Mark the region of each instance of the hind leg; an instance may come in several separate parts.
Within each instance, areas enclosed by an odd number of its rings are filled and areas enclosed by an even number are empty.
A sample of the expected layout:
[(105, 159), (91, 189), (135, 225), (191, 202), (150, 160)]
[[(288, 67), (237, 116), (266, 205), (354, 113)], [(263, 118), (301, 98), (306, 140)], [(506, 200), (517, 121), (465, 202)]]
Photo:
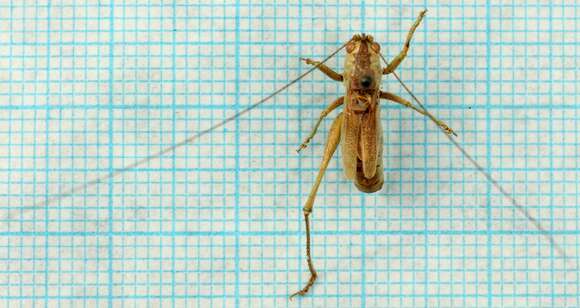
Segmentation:
[(317, 274), (313, 266), (311, 255), (310, 242), (311, 242), (310, 233), (309, 215), (311, 214), (315, 198), (322, 179), (330, 161), (339, 143), (340, 139), (342, 119), (342, 113), (340, 113), (333, 123), (331, 127), (320, 168), (317, 177), (313, 186), (303, 209), (306, 228), (306, 252), (307, 262), (310, 273), (310, 278), (306, 285), (300, 290), (291, 295), (290, 299), (297, 295), (302, 296), (306, 294), (314, 283), (317, 277)]

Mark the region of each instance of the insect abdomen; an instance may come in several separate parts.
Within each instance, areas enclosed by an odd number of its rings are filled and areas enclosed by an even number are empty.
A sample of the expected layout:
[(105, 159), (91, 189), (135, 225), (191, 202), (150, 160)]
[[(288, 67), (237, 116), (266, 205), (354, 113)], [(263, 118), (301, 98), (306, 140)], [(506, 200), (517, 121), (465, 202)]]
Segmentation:
[(356, 187), (361, 191), (367, 193), (373, 193), (381, 189), (383, 185), (384, 181), (382, 166), (382, 158), (377, 166), (376, 171), (373, 177), (369, 179), (365, 178), (363, 170), (362, 161), (357, 159), (357, 169), (356, 176), (354, 182)]

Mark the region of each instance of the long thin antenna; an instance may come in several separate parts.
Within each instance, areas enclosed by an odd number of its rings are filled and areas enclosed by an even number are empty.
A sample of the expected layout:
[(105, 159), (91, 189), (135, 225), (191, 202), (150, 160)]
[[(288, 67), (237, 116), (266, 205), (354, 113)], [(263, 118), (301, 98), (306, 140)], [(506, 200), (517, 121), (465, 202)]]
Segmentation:
[[(121, 174), (131, 170), (150, 161), (173, 151), (180, 147), (189, 144), (212, 131), (221, 127), (261, 105), (299, 81), (322, 65), (333, 57), (345, 47), (351, 40), (349, 40), (321, 61), (291, 81), (274, 92), (249, 106), (237, 113), (223, 120), (204, 130), (200, 131), (189, 137), (173, 145), (130, 164), (122, 168), (116, 169), (109, 173), (100, 177), (74, 187), (67, 191), (49, 198), (45, 201), (34, 204), (34, 205), (28, 209), (32, 209), (52, 204), (67, 197), (71, 196), (81, 191), (115, 177)], [(10, 220), (13, 216), (10, 212), (1, 220)], [(19, 210), (23, 209), (20, 206)], [(20, 210), (18, 213), (22, 213)]]
[[(441, 127), (439, 127), (447, 138), (476, 168), (505, 198), (509, 200), (512, 205), (530, 222), (531, 222), (550, 243), (559, 254), (566, 259), (567, 257), (564, 250), (555, 240), (551, 233), (546, 230), (537, 219), (532, 216), (507, 190), (502, 187), (499, 183), (490, 173), (486, 172), (484, 168), (452, 137), (449, 134), (445, 133)], [(432, 115), (428, 111), (427, 109), (412, 92), (396, 73), (397, 72), (392, 72), (394, 76), (413, 99), (435, 124), (436, 122)], [(381, 55), (386, 64), (386, 59)]]

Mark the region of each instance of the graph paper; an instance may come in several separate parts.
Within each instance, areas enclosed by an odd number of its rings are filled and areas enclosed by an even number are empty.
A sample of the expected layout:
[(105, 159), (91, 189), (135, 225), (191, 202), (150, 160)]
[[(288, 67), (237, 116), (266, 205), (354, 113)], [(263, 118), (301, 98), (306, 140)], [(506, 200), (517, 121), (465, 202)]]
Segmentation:
[[(580, 6), (572, 1), (467, 1), (334, 1), (318, 2), (296, 1), (1, 1), (0, 7), (0, 307), (579, 307), (580, 192), (579, 35)], [(310, 146), (298, 155), (295, 150), (310, 131), (323, 108), (343, 93), (342, 85), (316, 71), (260, 107), (192, 142), (133, 168), (123, 169), (223, 120), (273, 92), (309, 68), (299, 57), (321, 60), (356, 33), (372, 33), (388, 60), (398, 53), (410, 26), (422, 8), (430, 9), (412, 41), (410, 53), (397, 72), (432, 112), (459, 133), (457, 141), (535, 217), (565, 251), (565, 258), (465, 159), (429, 120), (396, 104), (382, 104), (385, 185), (375, 194), (362, 194), (342, 174), (339, 149), (330, 163), (312, 213), (313, 261), (320, 277), (309, 294), (292, 302), (287, 298), (308, 280), (302, 208), (316, 175), (333, 114), (323, 124)], [(381, 87), (410, 100), (394, 78), (385, 78)], [(341, 72), (344, 53), (340, 53), (327, 64)]]

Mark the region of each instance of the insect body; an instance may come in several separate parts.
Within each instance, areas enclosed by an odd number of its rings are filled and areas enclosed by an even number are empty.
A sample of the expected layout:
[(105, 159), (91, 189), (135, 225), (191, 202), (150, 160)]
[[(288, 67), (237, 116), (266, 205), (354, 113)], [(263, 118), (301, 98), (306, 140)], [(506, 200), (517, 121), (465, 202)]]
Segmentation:
[(306, 226), (306, 243), (307, 261), (311, 276), (305, 287), (290, 296), (302, 295), (306, 294), (317, 278), (317, 274), (313, 266), (310, 251), (310, 237), (309, 216), (312, 211), (315, 197), (325, 171), (339, 143), (341, 144), (343, 166), (346, 177), (354, 182), (355, 186), (362, 192), (371, 193), (379, 191), (384, 183), (382, 157), (382, 133), (380, 117), (380, 100), (382, 99), (401, 104), (431, 118), (448, 134), (455, 134), (448, 126), (430, 114), (426, 110), (417, 108), (408, 101), (394, 94), (380, 90), (382, 76), (392, 73), (406, 56), (412, 35), (424, 16), (425, 10), (419, 16), (409, 31), (406, 42), (402, 50), (386, 67), (382, 68), (381, 61), (380, 46), (370, 35), (362, 34), (354, 35), (346, 45), (346, 54), (343, 74), (339, 74), (322, 63), (308, 59), (302, 59), (308, 64), (314, 65), (333, 80), (343, 82), (345, 89), (345, 95), (339, 98), (329, 105), (322, 113), (311, 133), (297, 151), (301, 150), (306, 147), (315, 134), (322, 120), (331, 112), (339, 106), (344, 105), (343, 111), (337, 116), (332, 124), (318, 175), (303, 209)]

